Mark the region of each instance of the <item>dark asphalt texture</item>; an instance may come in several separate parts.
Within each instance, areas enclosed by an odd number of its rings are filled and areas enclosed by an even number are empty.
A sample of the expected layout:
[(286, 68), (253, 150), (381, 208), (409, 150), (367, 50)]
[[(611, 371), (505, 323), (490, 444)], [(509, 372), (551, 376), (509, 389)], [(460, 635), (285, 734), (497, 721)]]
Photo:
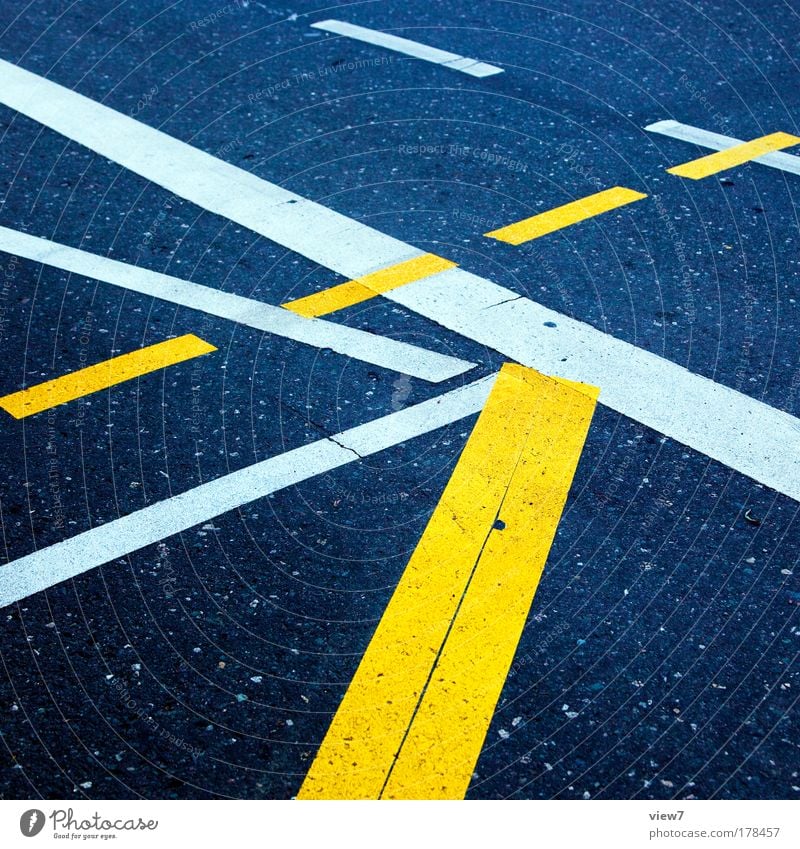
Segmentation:
[[(378, 2), (318, 8), (311, 2), (85, 2), (4, 0), (0, 8), (0, 55), (293, 190), (778, 408), (800, 416), (798, 177), (753, 164), (695, 183), (663, 171), (704, 151), (641, 129), (666, 117), (742, 138), (800, 130), (800, 5), (722, 0), (692, 4), (569, 2)], [(289, 798), (296, 794), (327, 726), (469, 434), (471, 418), (252, 504), (0, 611), (0, 794), (4, 798)], [(468, 798), (800, 798), (798, 504), (604, 407), (598, 407), (565, 514), (468, 794)], [(8, 561), (239, 468), (427, 398), (498, 369), (502, 357), (379, 298), (330, 318), (472, 360), (476, 370), (436, 386), (0, 253), (2, 395), (177, 334), (194, 332), (220, 350), (19, 422), (2, 413), (2, 553)], [(0, 224), (274, 304), (327, 287), (337, 276), (179, 198), (0, 106)], [(615, 184), (649, 193), (649, 199), (518, 248), (481, 237), (490, 229)], [(326, 17), (383, 29), (502, 66), (506, 73), (482, 80), (308, 28)]]

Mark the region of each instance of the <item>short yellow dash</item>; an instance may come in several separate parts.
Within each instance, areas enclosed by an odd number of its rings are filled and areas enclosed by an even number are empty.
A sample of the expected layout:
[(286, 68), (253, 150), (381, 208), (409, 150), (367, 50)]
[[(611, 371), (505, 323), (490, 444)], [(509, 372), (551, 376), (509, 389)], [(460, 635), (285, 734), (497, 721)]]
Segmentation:
[(700, 179), (737, 166), (771, 152), (800, 144), (800, 137), (782, 132), (776, 132), (688, 162), (668, 169), (668, 173), (692, 179)]
[(370, 299), (385, 292), (455, 267), (456, 263), (433, 254), (424, 254), (419, 256), (290, 302), (284, 303), (283, 307), (305, 317), (311, 318), (325, 315)]
[(159, 369), (214, 351), (216, 347), (192, 334), (188, 334), (169, 340), (116, 357), (63, 376), (0, 398), (0, 407), (18, 419), (23, 418)]
[(627, 188), (618, 186), (585, 197), (485, 234), (485, 236), (514, 245), (518, 245), (646, 197), (647, 195)]
[(298, 795), (302, 799), (463, 798), (516, 647), (569, 489), (596, 402), (598, 389), (552, 379), (522, 366), (504, 365), (453, 473), (389, 603)]

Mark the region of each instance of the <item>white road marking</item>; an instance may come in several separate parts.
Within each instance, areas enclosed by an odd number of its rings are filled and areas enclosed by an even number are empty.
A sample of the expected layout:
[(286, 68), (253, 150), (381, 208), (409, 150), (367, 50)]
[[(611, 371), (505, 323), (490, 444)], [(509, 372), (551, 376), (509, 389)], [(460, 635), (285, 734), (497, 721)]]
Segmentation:
[(0, 250), (31, 260), (200, 311), (319, 348), (328, 348), (338, 353), (432, 382), (447, 380), (474, 367), (472, 363), (388, 338), (320, 319), (306, 319), (279, 307), (108, 258), (0, 226)]
[(659, 356), (540, 305), (461, 269), (454, 269), (387, 293), (385, 297), (541, 372), (601, 387), (601, 403), (800, 502), (800, 420)]
[[(206, 210), (225, 217), (282, 245), (291, 243), (297, 252), (327, 268), (335, 270), (350, 280), (425, 253), (280, 187), (123, 114), (8, 62), (0, 59), (0, 102), (35, 120)], [(368, 249), (360, 243), (366, 228), (371, 234)]]
[[(602, 387), (600, 402), (800, 502), (800, 421), (788, 414), (696, 374), (672, 362), (546, 308), (462, 269), (452, 269), (386, 293), (385, 297), (445, 327), (540, 371)], [(0, 62), (0, 101), (12, 107), (192, 201), (229, 218), (351, 279), (419, 255), (422, 251), (312, 201), (306, 200), (58, 85), (5, 62)]]
[(202, 524), (252, 501), (432, 431), (481, 411), (497, 375), (491, 375), (429, 400), (249, 466), (25, 556), (0, 567), (0, 608), (168, 537)]
[[(699, 146), (719, 151), (743, 144), (743, 140), (709, 131), (672, 120), (664, 120), (645, 126), (645, 130), (692, 143)], [(795, 174), (800, 174), (800, 156), (778, 151), (766, 154), (751, 161)]]
[(426, 61), (448, 67), (479, 78), (503, 73), (503, 69), (480, 61), (404, 38), (383, 32), (337, 20), (324, 20), (310, 25), (313, 27), (381, 47)]

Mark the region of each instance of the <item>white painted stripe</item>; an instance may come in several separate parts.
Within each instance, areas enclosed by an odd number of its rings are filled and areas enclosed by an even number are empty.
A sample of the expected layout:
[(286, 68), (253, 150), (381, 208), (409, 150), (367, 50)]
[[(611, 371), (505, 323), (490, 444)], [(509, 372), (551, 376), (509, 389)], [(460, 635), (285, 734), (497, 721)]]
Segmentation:
[(447, 380), (474, 367), (472, 363), (381, 336), (320, 319), (303, 318), (285, 309), (80, 250), (4, 227), (0, 227), (0, 250), (31, 260), (206, 313), (319, 348), (328, 348), (338, 353), (432, 382)]
[[(208, 211), (221, 215), (282, 245), (292, 244), (295, 251), (349, 279), (419, 256), (424, 252), (293, 193), (75, 92), (0, 59), (0, 102), (37, 121)], [(361, 243), (365, 230), (370, 233), (368, 248)]]
[(247, 467), (23, 557), (0, 567), (0, 608), (163, 539), (196, 526), (260, 498), (429, 432), (481, 411), (496, 377), (491, 375), (440, 396)]
[[(699, 146), (719, 151), (743, 144), (743, 140), (709, 131), (672, 120), (664, 120), (645, 126), (645, 130), (692, 143)], [(795, 174), (800, 174), (800, 156), (778, 151), (766, 154), (751, 161)]]
[(411, 40), (368, 28), (337, 20), (326, 20), (312, 24), (312, 27), (347, 37), (457, 70), (476, 77), (484, 77), (502, 73), (503, 69), (477, 60), (439, 49)]
[(540, 305), (461, 269), (454, 269), (386, 293), (386, 297), (523, 364), (549, 374), (601, 387), (600, 402), (800, 502), (800, 422), (797, 418), (704, 377), (659, 356)]
[[(799, 501), (800, 497), (800, 420), (692, 373), (678, 365), (541, 306), (509, 290), (457, 268), (388, 292), (384, 296), (450, 329), (539, 370), (602, 387), (600, 402)], [(49, 81), (0, 62), (0, 100), (177, 193), (352, 279), (423, 253), (419, 250), (311, 201), (299, 197)], [(543, 327), (544, 321), (556, 322), (556, 328)], [(296, 204), (279, 199), (294, 196)]]

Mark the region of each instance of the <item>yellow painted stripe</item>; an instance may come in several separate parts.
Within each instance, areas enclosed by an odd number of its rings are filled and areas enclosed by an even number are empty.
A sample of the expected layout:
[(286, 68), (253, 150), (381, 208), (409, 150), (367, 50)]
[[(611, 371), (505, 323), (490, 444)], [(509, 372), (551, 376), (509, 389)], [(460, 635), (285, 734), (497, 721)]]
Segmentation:
[(588, 393), (535, 373), (526, 375), (529, 397), (534, 406), (529, 436), (498, 514), (506, 528), (490, 533), (418, 709), (383, 792), (382, 798), (457, 799), (464, 797), (523, 630), (575, 472), (596, 403), (597, 391)]
[(668, 169), (668, 173), (692, 179), (700, 179), (737, 166), (770, 152), (800, 144), (800, 137), (782, 132), (777, 132), (759, 138), (688, 162)]
[(646, 197), (648, 195), (623, 187), (614, 187), (566, 204), (485, 234), (485, 236), (514, 245), (518, 245)]
[[(527, 472), (541, 446), (559, 443), (561, 431), (533, 432), (553, 422), (550, 407), (566, 399), (592, 412), (596, 398), (596, 389), (572, 386), (520, 366), (504, 365), (442, 496), (376, 630), (299, 793), (299, 798), (379, 799), (431, 675), (431, 671), (478, 564), (484, 564), (486, 545), (493, 553), (493, 570), (519, 572), (519, 563), (528, 565), (528, 609), (542, 566), (531, 565), (530, 554), (539, 550), (533, 536), (546, 535), (541, 526), (547, 521), (558, 522), (547, 491), (527, 492), (551, 461), (542, 457), (535, 473)], [(516, 645), (525, 615), (511, 623), (505, 641)], [(502, 530), (492, 530), (499, 513), (515, 524)], [(559, 428), (578, 431), (584, 426), (558, 419)], [(495, 672), (504, 680), (510, 659), (497, 664)], [(456, 738), (449, 743), (460, 746), (461, 731), (452, 728), (447, 732)], [(537, 521), (540, 504), (548, 504), (546, 516)], [(514, 545), (492, 541), (504, 534)], [(562, 484), (565, 497), (572, 474)], [(478, 741), (469, 743), (479, 750), (485, 727)], [(475, 687), (473, 680), (463, 682), (467, 689)], [(493, 616), (505, 617), (506, 611), (494, 611)], [(516, 482), (520, 473), (525, 485)], [(526, 500), (517, 504), (518, 495)]]
[(305, 317), (311, 318), (325, 315), (370, 299), (385, 292), (452, 268), (457, 267), (456, 263), (433, 254), (424, 254), (414, 258), (299, 299), (284, 303), (283, 307)]
[(0, 398), (0, 407), (18, 419), (28, 416), (162, 368), (218, 349), (191, 333), (183, 336), (153, 345), (124, 355), (119, 356), (55, 379)]

